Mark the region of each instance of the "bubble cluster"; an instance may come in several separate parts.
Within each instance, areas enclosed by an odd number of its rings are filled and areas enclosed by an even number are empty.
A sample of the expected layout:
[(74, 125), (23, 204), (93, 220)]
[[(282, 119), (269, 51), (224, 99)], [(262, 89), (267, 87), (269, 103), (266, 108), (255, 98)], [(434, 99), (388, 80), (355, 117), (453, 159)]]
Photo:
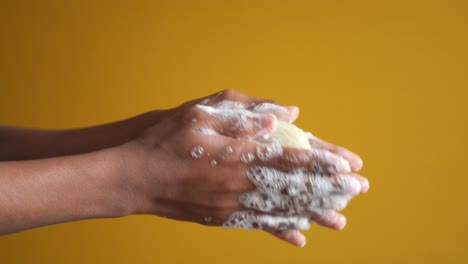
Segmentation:
[(273, 158), (282, 157), (283, 153), (283, 149), (281, 145), (278, 143), (273, 143), (271, 144), (263, 144), (257, 147), (256, 149), (256, 153), (258, 158), (263, 161), (267, 161), (272, 159)]
[(296, 170), (292, 172), (287, 172), (267, 167), (255, 166), (247, 170), (247, 175), (249, 179), (257, 188), (253, 191), (245, 193), (240, 196), (239, 200), (244, 207), (257, 210), (263, 212), (280, 212), (286, 215), (291, 215), (315, 213), (322, 213), (327, 210), (342, 210), (350, 199), (359, 193), (361, 188), (360, 182), (356, 178), (338, 174), (333, 176), (317, 174), (312, 174), (305, 170)]
[(194, 158), (199, 159), (203, 156), (204, 149), (201, 147), (199, 146), (197, 146), (193, 148), (191, 152), (191, 156)]
[(243, 163), (247, 164), (253, 162), (255, 159), (255, 157), (253, 153), (243, 153), (240, 158)]
[(261, 214), (257, 214), (252, 211), (238, 211), (231, 214), (227, 221), (221, 227), (228, 228), (251, 229), (264, 229), (277, 230), (281, 231), (284, 230), (295, 229), (306, 230), (310, 228), (310, 224), (307, 217), (295, 216), (287, 217), (281, 216), (277, 216)]
[[(330, 210), (342, 210), (353, 197), (359, 194), (361, 187), (360, 182), (355, 178), (342, 175), (329, 176), (329, 175), (312, 174), (306, 170), (298, 170), (291, 172), (287, 172), (267, 167), (255, 166), (247, 170), (247, 175), (250, 181), (256, 186), (255, 190), (244, 193), (239, 197), (239, 202), (247, 209), (254, 210), (233, 213), (223, 226), (227, 227), (253, 229), (266, 227), (278, 230), (283, 230), (291, 228), (304, 230), (309, 228), (309, 225), (300, 224), (296, 221), (306, 221), (308, 224), (308, 216), (315, 214), (323, 214)], [(254, 212), (254, 211), (263, 213), (258, 215), (248, 212)]]
[(256, 138), (257, 134), (262, 133), (261, 121), (265, 114), (258, 114), (246, 109), (246, 107), (243, 103), (227, 101), (223, 101), (213, 106), (199, 105), (201, 104), (196, 105), (197, 108), (203, 111), (220, 120), (227, 121), (230, 125), (229, 131), (236, 131), (241, 134), (241, 132), (251, 131), (255, 131), (258, 133), (252, 136), (252, 138)]

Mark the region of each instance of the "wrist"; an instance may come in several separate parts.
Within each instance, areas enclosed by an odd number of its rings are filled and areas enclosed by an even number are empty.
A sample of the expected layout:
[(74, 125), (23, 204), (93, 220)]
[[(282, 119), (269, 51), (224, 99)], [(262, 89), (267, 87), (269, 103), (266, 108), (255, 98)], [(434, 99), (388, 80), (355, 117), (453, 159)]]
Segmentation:
[(93, 192), (88, 194), (92, 205), (89, 209), (90, 218), (104, 218), (121, 217), (129, 215), (133, 213), (130, 191), (127, 178), (127, 166), (126, 162), (120, 154), (120, 147), (115, 147), (94, 152), (82, 155), (80, 170), (84, 171), (86, 175), (89, 175), (89, 179), (93, 181), (91, 191)]
[(108, 211), (106, 213), (115, 217), (121, 217), (133, 214), (139, 214), (150, 213), (153, 206), (151, 199), (146, 198), (148, 191), (148, 185), (142, 179), (144, 175), (145, 161), (145, 149), (137, 141), (131, 141), (122, 145), (107, 150), (103, 154), (108, 163), (108, 168), (106, 173), (109, 175), (112, 187), (109, 189), (110, 203), (107, 207)]

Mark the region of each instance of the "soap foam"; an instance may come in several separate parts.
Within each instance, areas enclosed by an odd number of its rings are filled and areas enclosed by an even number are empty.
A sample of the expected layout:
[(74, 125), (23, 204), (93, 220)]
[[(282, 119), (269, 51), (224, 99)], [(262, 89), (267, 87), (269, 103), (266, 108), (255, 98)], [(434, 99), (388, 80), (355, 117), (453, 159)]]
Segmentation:
[(307, 217), (293, 216), (289, 217), (277, 216), (261, 214), (256, 214), (252, 211), (237, 211), (239, 212), (234, 212), (222, 226), (226, 228), (254, 229), (263, 229), (276, 230), (280, 231), (293, 229), (306, 230), (310, 229), (310, 224)]
[(255, 157), (253, 153), (244, 153), (246, 154), (242, 154), (240, 158), (243, 163), (247, 164), (253, 162), (255, 159)]
[[(314, 149), (299, 155), (284, 155), (282, 146), (278, 143), (259, 144), (255, 153), (243, 153), (240, 158), (243, 163), (248, 164), (254, 161), (255, 157), (264, 162), (280, 157), (290, 161), (311, 161), (309, 167), (287, 172), (263, 166), (254, 166), (246, 170), (246, 174), (249, 180), (256, 186), (255, 190), (244, 193), (239, 197), (239, 201), (247, 210), (234, 212), (222, 226), (228, 228), (257, 229), (283, 230), (294, 229), (305, 230), (310, 228), (310, 216), (314, 214), (323, 214), (330, 210), (342, 210), (352, 198), (359, 193), (361, 188), (360, 183), (357, 179), (339, 174), (351, 172), (349, 164), (345, 159), (325, 150)], [(257, 122), (250, 122), (252, 118), (259, 121), (263, 115), (274, 113), (287, 113), (287, 108), (269, 103), (247, 105), (241, 102), (221, 101), (212, 106), (207, 106), (208, 99), (196, 106), (197, 108), (219, 119), (232, 122), (232, 130), (261, 129), (261, 125)], [(203, 154), (203, 148), (195, 147), (190, 155), (195, 158), (201, 158)], [(196, 132), (211, 135), (219, 134), (216, 131), (206, 128), (196, 128)], [(311, 133), (306, 133), (307, 139), (316, 139)], [(216, 166), (216, 160), (210, 160), (211, 165)], [(232, 148), (228, 147), (225, 152), (232, 153)]]
[(281, 145), (278, 143), (273, 143), (271, 144), (265, 144), (259, 145), (256, 149), (256, 153), (258, 158), (263, 161), (267, 161), (273, 159), (273, 158), (282, 157), (283, 153), (283, 149)]
[(246, 208), (261, 212), (263, 214), (255, 214), (251, 211), (234, 212), (224, 224), (223, 226), (229, 228), (259, 229), (264, 228), (271, 228), (275, 230), (297, 229), (301, 230), (305, 230), (309, 228), (309, 219), (310, 215), (317, 214), (323, 215), (330, 210), (340, 210), (344, 209), (348, 202), (359, 193), (361, 188), (360, 183), (357, 179), (347, 176), (339, 175), (334, 177), (319, 175), (314, 175), (304, 170), (299, 170), (292, 172), (286, 172), (266, 167), (255, 166), (246, 171), (249, 179), (257, 188), (253, 191), (243, 193), (239, 198), (239, 202)]
[[(262, 127), (260, 121), (264, 115), (251, 112), (252, 111), (247, 110), (245, 105), (241, 103), (235, 102), (226, 101), (222, 101), (214, 106), (196, 105), (196, 107), (205, 112), (217, 118), (231, 123), (231, 127), (230, 130), (235, 131), (257, 131), (258, 134), (263, 134)], [(254, 138), (259, 136), (258, 135), (254, 135)]]
[(288, 112), (287, 108), (286, 108), (282, 106), (270, 103), (260, 103), (262, 104), (255, 105), (252, 110), (252, 112), (265, 114), (274, 113), (280, 113), (287, 114)]
[(219, 135), (216, 131), (210, 128), (200, 127), (201, 128), (197, 128), (193, 130), (194, 132), (203, 134), (208, 135)]
[(247, 170), (247, 175), (249, 179), (257, 188), (253, 191), (247, 192), (241, 195), (239, 199), (240, 203), (245, 207), (267, 213), (271, 213), (280, 212), (288, 216), (300, 214), (307, 214), (311, 212), (317, 213), (321, 213), (327, 210), (342, 210), (349, 200), (360, 192), (361, 186), (359, 181), (355, 178), (343, 175), (330, 176), (326, 176), (318, 174), (311, 174), (305, 170), (298, 170), (291, 172), (286, 172), (271, 168), (259, 166), (255, 166)]

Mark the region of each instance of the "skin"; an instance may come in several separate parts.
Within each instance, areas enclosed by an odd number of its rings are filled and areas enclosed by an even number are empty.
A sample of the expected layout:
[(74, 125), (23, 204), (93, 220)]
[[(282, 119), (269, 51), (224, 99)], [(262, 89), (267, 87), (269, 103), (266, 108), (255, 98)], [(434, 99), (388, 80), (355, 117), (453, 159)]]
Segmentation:
[[(259, 136), (275, 130), (277, 118), (292, 123), (298, 116), (298, 107), (286, 107), (287, 111), (270, 112), (249, 118), (246, 122), (254, 124), (232, 129), (234, 120), (215, 118), (194, 106), (202, 102), (209, 106), (224, 100), (239, 102), (254, 106), (258, 104), (275, 102), (250, 97), (230, 90), (220, 93), (188, 102), (174, 109), (149, 112), (133, 118), (110, 124), (75, 130), (57, 131), (33, 130), (0, 126), (0, 235), (53, 224), (95, 218), (121, 217), (133, 214), (152, 214), (177, 220), (194, 222), (206, 225), (219, 226), (235, 211), (246, 210), (238, 202), (239, 195), (256, 187), (246, 178), (245, 171), (254, 165), (271, 167), (289, 171), (307, 166), (311, 162), (318, 162), (325, 166), (329, 165), (326, 160), (287, 161), (279, 158), (266, 161), (256, 160), (254, 164), (244, 164), (239, 157), (244, 153), (254, 153), (259, 144), (246, 139), (254, 135)], [(345, 149), (315, 138), (309, 140), (313, 147), (329, 151), (348, 160), (353, 171), (346, 176), (359, 178), (362, 188), (361, 193), (365, 193), (370, 186), (366, 179), (354, 173), (362, 167), (362, 160), (355, 154)], [(332, 210), (322, 215), (310, 215), (311, 220), (321, 225), (338, 230), (346, 225), (346, 217)], [(297, 230), (278, 231), (264, 230), (296, 246), (305, 246), (305, 237)], [(217, 131), (217, 136), (193, 132), (201, 126)], [(197, 146), (203, 146), (203, 156), (197, 160), (189, 154)], [(285, 152), (298, 156), (303, 150), (285, 147)], [(210, 165), (213, 159), (217, 160), (217, 166)], [(233, 149), (232, 154), (225, 151), (229, 147)], [(208, 215), (211, 221), (204, 221)]]

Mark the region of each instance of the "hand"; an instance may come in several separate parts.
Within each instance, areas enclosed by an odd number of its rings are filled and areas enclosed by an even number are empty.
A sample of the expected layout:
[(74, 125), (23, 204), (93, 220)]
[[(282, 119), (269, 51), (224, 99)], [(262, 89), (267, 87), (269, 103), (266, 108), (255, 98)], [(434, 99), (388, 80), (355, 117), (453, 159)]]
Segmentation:
[[(359, 156), (352, 152), (344, 148), (322, 140), (314, 136), (310, 132), (306, 132), (310, 144), (312, 148), (328, 151), (345, 159), (349, 164), (352, 172), (350, 176), (358, 179), (361, 184), (360, 194), (365, 194), (369, 189), (370, 185), (367, 179), (354, 173), (357, 172), (362, 168), (363, 162)], [(311, 221), (312, 221), (322, 226), (328, 227), (336, 230), (340, 230), (344, 228), (347, 221), (345, 216), (337, 212), (337, 210), (327, 210), (320, 214), (315, 214), (311, 215)], [(296, 245), (304, 245), (302, 241), (305, 241), (305, 237), (297, 230), (291, 229), (293, 230), (277, 231), (271, 232), (281, 239), (282, 239)]]
[[(370, 185), (367, 179), (360, 175), (356, 174), (363, 166), (363, 162), (361, 158), (356, 154), (344, 148), (322, 140), (307, 132), (307, 135), (309, 139), (309, 142), (312, 148), (325, 150), (335, 154), (339, 156), (348, 161), (349, 164), (352, 171), (351, 176), (359, 180), (361, 184), (361, 188), (360, 193), (362, 194), (366, 193), (369, 189)], [(343, 228), (346, 224), (346, 218), (342, 215), (333, 210), (329, 211), (323, 215), (317, 217), (316, 222), (321, 225), (333, 228), (339, 230)], [(334, 219), (336, 221), (330, 221)]]
[[(297, 117), (297, 107), (281, 107), (264, 100), (256, 99), (231, 91), (227, 91), (214, 96), (189, 102), (178, 108), (168, 111), (166, 116), (157, 124), (146, 131), (141, 137), (118, 148), (125, 166), (122, 170), (121, 179), (127, 191), (130, 213), (148, 213), (186, 221), (190, 221), (208, 225), (222, 225), (236, 212), (247, 210), (239, 202), (239, 198), (242, 194), (256, 190), (256, 185), (246, 177), (246, 173), (256, 167), (275, 168), (288, 172), (306, 168), (310, 175), (320, 168), (336, 168), (335, 173), (342, 173), (344, 169), (337, 167), (341, 160), (329, 154), (328, 158), (298, 149), (283, 148), (283, 153), (290, 157), (305, 156), (303, 160), (286, 159), (279, 157), (268, 159), (256, 159), (249, 163), (250, 155), (265, 147), (253, 141), (240, 139), (250, 139), (264, 135), (275, 129), (276, 118), (291, 122)], [(290, 228), (300, 227), (303, 219), (278, 212), (270, 212), (264, 214), (258, 210), (250, 210), (260, 220), (265, 216), (271, 217), (291, 223)], [(260, 223), (264, 229), (296, 245), (304, 244), (294, 235), (294, 231), (280, 232), (265, 223)], [(245, 107), (244, 111), (232, 112), (233, 102)], [(226, 101), (232, 102), (221, 106)]]

